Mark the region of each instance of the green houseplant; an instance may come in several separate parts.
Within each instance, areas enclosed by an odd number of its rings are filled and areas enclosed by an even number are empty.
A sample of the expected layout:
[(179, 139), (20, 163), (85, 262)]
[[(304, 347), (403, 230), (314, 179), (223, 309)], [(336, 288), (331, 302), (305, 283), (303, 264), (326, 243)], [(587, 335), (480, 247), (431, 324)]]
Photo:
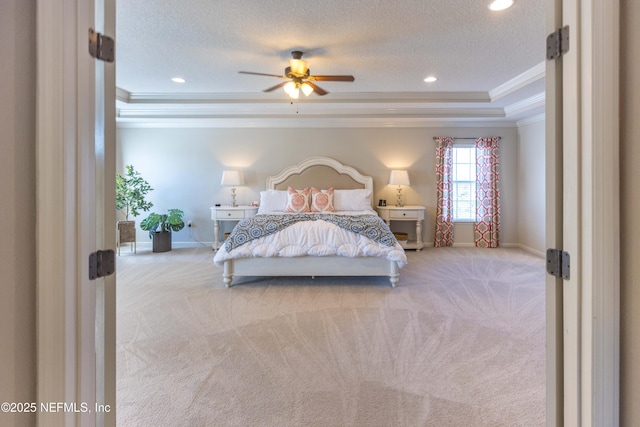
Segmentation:
[(171, 231), (179, 231), (183, 229), (185, 225), (183, 218), (184, 214), (182, 210), (176, 209), (169, 209), (167, 214), (150, 213), (148, 217), (141, 221), (140, 228), (149, 232), (149, 236), (153, 241), (153, 252), (165, 252), (171, 250)]
[(136, 239), (135, 220), (129, 220), (130, 214), (134, 218), (140, 214), (140, 211), (148, 211), (154, 204), (146, 200), (147, 193), (152, 190), (150, 185), (132, 165), (125, 165), (126, 173), (124, 176), (116, 172), (116, 209), (124, 215), (125, 220), (117, 222), (117, 246), (119, 255), (121, 243), (132, 243), (135, 251)]
[(126, 165), (126, 176), (116, 173), (116, 209), (123, 212), (126, 221), (129, 221), (129, 215), (135, 217), (139, 215), (141, 211), (149, 211), (154, 204), (146, 200), (147, 193), (153, 189), (149, 184), (132, 165)]

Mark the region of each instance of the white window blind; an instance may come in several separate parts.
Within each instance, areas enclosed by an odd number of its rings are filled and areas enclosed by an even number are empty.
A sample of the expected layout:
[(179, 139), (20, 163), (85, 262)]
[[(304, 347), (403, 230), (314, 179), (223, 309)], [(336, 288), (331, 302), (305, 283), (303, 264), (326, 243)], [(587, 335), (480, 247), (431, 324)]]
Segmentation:
[(476, 217), (476, 150), (474, 145), (454, 145), (453, 151), (453, 219), (460, 222), (469, 221), (475, 221)]

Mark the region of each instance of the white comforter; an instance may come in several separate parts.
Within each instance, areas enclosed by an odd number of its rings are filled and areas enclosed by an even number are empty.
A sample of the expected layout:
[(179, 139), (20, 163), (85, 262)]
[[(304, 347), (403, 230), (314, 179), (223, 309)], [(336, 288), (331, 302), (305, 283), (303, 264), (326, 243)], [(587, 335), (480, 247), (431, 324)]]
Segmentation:
[[(373, 257), (378, 257), (397, 262), (400, 269), (408, 262), (404, 250), (399, 244), (389, 247), (378, 243), (366, 237), (343, 229), (329, 222), (323, 221), (307, 221), (294, 224), (276, 233), (251, 241), (228, 252), (223, 245), (214, 256), (214, 264), (221, 268), (225, 260), (232, 259), (254, 257), (284, 257), (317, 256)], [(371, 211), (356, 212), (351, 211), (343, 213), (348, 215), (363, 214), (371, 214)]]

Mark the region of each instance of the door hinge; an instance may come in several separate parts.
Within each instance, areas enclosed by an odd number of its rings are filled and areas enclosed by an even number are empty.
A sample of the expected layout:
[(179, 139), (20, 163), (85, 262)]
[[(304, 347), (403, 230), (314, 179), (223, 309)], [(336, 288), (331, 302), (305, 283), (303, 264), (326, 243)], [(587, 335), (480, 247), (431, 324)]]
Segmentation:
[(561, 278), (565, 280), (570, 280), (570, 256), (568, 252), (556, 249), (547, 249), (547, 270), (548, 274)]
[(565, 26), (561, 28), (548, 35), (547, 40), (547, 60), (554, 60), (560, 57), (569, 51), (569, 26)]
[(112, 38), (97, 32), (90, 28), (89, 31), (89, 52), (92, 57), (110, 63), (114, 62), (115, 58), (115, 42)]
[(92, 280), (110, 275), (115, 272), (115, 252), (110, 249), (108, 250), (99, 250), (96, 252), (90, 254), (89, 259), (89, 279)]

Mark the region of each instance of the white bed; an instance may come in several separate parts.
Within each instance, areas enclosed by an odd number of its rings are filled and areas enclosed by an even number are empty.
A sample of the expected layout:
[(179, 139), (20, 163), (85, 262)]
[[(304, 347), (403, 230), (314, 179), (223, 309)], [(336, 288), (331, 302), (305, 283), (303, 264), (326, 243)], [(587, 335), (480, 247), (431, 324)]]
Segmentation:
[[(271, 245), (280, 240), (272, 236), (266, 236), (243, 247), (232, 247), (227, 241), (214, 257), (214, 264), (223, 269), (223, 281), (228, 288), (235, 276), (387, 276), (394, 288), (399, 280), (399, 270), (406, 262), (406, 255), (395, 239), (385, 247), (367, 238), (348, 231), (340, 230), (335, 225), (327, 224), (323, 221), (311, 221), (307, 223), (298, 223), (277, 233), (293, 235), (305, 231), (304, 224), (321, 223), (322, 230), (314, 233), (340, 233), (340, 237), (326, 237), (322, 234), (322, 238), (331, 243), (334, 239), (352, 239), (335, 245), (348, 250), (338, 250), (336, 254), (317, 252), (317, 247), (310, 251), (298, 253), (298, 247), (292, 250), (288, 247), (272, 250)], [(334, 214), (348, 216), (370, 214), (376, 215), (372, 207), (373, 178), (363, 175), (353, 168), (327, 157), (314, 157), (283, 170), (280, 174), (268, 178), (266, 189), (283, 191), (289, 187), (300, 188), (311, 186), (324, 189), (333, 188), (343, 190), (342, 195), (354, 193), (368, 195), (367, 211), (347, 212), (340, 211)], [(332, 227), (337, 231), (326, 229)]]

